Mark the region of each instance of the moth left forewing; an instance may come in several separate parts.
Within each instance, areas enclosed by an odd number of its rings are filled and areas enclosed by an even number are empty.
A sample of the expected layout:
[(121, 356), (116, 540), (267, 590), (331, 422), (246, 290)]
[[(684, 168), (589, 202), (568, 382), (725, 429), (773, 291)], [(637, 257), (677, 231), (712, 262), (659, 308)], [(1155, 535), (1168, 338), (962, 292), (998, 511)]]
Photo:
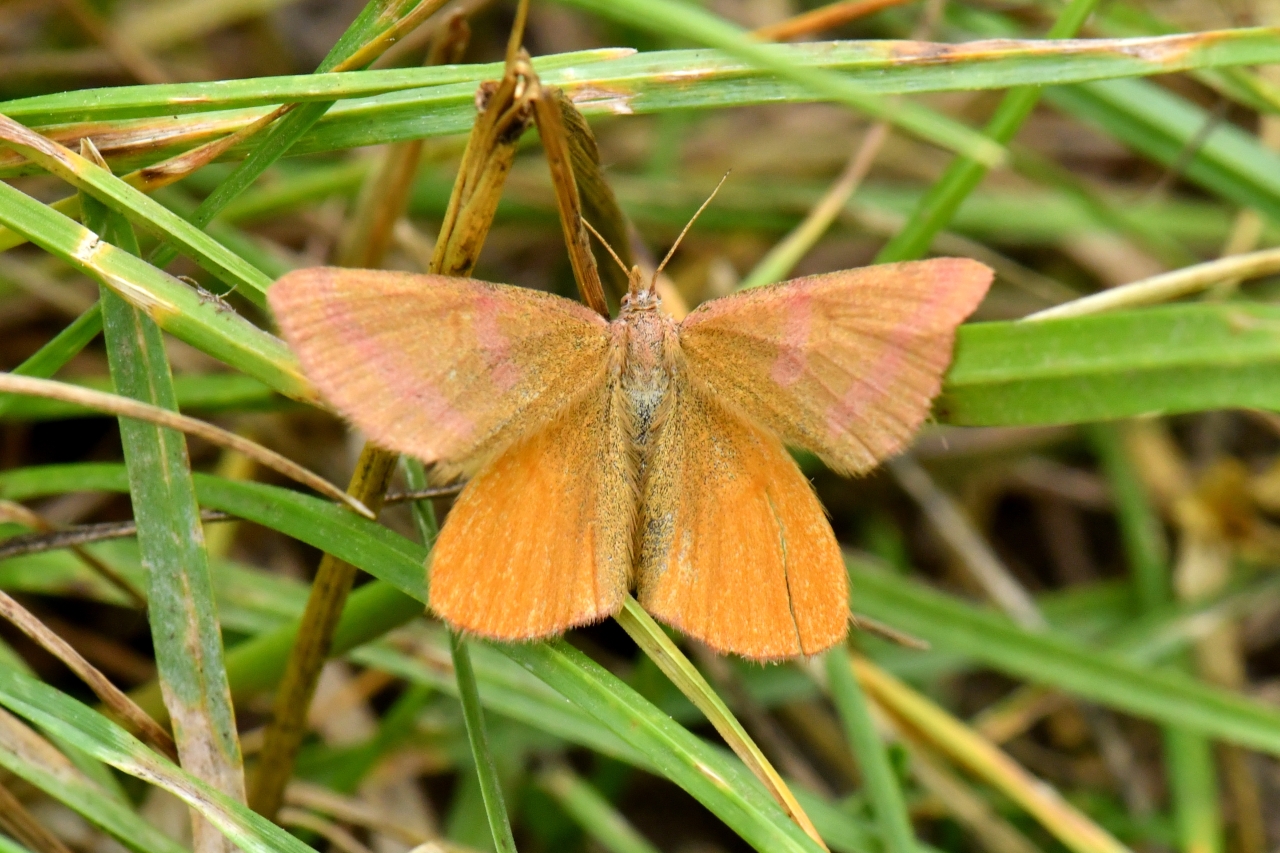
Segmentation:
[(447, 474), (470, 473), (500, 449), (560, 412), (602, 370), (611, 344), (608, 323), (581, 304), (537, 291), (464, 279), (386, 271), (313, 268), (290, 272), (271, 287), (267, 295), (283, 334), (297, 354), (307, 374), (328, 401), (378, 445), (435, 464)]
[(720, 651), (765, 660), (816, 654), (841, 641), (847, 630), (847, 581), (840, 552), (821, 506), (801, 472), (776, 437), (739, 417), (693, 384), (679, 365), (672, 379), (670, 404), (654, 438), (641, 500), (636, 586), (640, 603), (656, 617)]
[(815, 451), (834, 469), (852, 474), (868, 470), (885, 457), (902, 449), (927, 415), (952, 355), (956, 327), (974, 310), (985, 294), (993, 274), (986, 266), (970, 260), (945, 258), (926, 261), (883, 265), (811, 277), (757, 289), (706, 303), (681, 322), (679, 337), (692, 377), (713, 395), (782, 437), (787, 443)]

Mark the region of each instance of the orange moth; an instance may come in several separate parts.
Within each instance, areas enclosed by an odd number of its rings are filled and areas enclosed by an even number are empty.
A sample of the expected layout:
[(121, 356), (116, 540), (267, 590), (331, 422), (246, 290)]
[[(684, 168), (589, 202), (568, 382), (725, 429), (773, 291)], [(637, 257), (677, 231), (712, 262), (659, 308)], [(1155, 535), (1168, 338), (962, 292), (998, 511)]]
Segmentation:
[(630, 289), (612, 323), (575, 301), (523, 288), (452, 277), (334, 268), (303, 269), (283, 276), (268, 293), (281, 330), (321, 393), (379, 446), (419, 458), (444, 478), (468, 477), (430, 557), (430, 607), (455, 628), (504, 641), (547, 637), (616, 614), (630, 589), (654, 616), (722, 651), (762, 660), (816, 654), (843, 640), (848, 624), (847, 579), (839, 548), (822, 506), (783, 444), (811, 450), (838, 473), (860, 474), (903, 448), (926, 416), (951, 357), (956, 327), (976, 308), (991, 282), (992, 270), (970, 259), (943, 258), (827, 273), (754, 289), (704, 303), (678, 323), (663, 312), (652, 283), (632, 269)]

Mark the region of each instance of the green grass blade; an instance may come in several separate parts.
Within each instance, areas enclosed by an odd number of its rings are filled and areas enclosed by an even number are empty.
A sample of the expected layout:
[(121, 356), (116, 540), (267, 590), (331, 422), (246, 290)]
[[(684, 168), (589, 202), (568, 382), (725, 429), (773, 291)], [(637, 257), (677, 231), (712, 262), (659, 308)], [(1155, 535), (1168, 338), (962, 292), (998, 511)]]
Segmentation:
[[(960, 205), (984, 177), (989, 166), (977, 158), (961, 157), (952, 163), (939, 181), (934, 184), (906, 225), (877, 254), (876, 261), (881, 263), (916, 259), (924, 255), (935, 237), (951, 220)], [(1040, 98), (1039, 87), (1020, 86), (1007, 93), (984, 131), (990, 138), (1002, 146), (1011, 141)], [(1049, 39), (1068, 38), (1076, 33), (1098, 4), (1098, 0), (1072, 0), (1050, 30)]]
[[(288, 150), (324, 115), (334, 101), (313, 101), (301, 105), (272, 124), (266, 131), (265, 138), (251, 140), (252, 151), (197, 207), (188, 218), (198, 230), (207, 226), (229, 202), (246, 189)], [(396, 20), (409, 14), (415, 6), (431, 0), (370, 0), (357, 18), (333, 46), (317, 70), (321, 72), (329, 71), (394, 24)], [(171, 244), (159, 246), (152, 254), (151, 261), (163, 269), (178, 253)]]
[[(101, 303), (96, 303), (12, 371), (15, 374), (40, 378), (50, 378), (95, 338), (102, 328)], [(24, 402), (33, 398), (18, 395), (0, 395), (0, 419), (8, 417), (23, 417), (14, 413), (21, 410)]]
[(1162, 524), (1126, 448), (1119, 426), (1112, 424), (1095, 424), (1088, 427), (1088, 436), (1105, 474), (1115, 502), (1120, 529), (1130, 569), (1135, 597), (1144, 611), (1151, 612), (1168, 602), (1170, 595), (1170, 581), (1166, 562), (1167, 551)]
[[(277, 121), (266, 132), (266, 137), (260, 141), (254, 140), (250, 153), (224, 181), (198, 205), (188, 218), (191, 225), (198, 229), (206, 227), (222, 209), (249, 186), (278, 159), (308, 130), (319, 120), (333, 103), (327, 101), (304, 104)], [(176, 257), (179, 251), (170, 244), (157, 247), (149, 259), (156, 267), (163, 268)]]
[(1227, 305), (1177, 305), (1039, 323), (977, 323), (960, 327), (956, 354), (935, 410), (941, 420), (962, 425), (1071, 423), (1121, 418), (1151, 413), (1171, 413), (1238, 407), (1280, 409), (1280, 339), (1275, 336), (1280, 310), (1267, 306), (1238, 303)]
[[(205, 413), (258, 411), (275, 409), (288, 404), (264, 384), (250, 377), (233, 373), (193, 374), (183, 373), (175, 376), (173, 382), (176, 400), (180, 411), (187, 413), (194, 411)], [(13, 421), (44, 421), (91, 416), (92, 410), (73, 404), (51, 399), (17, 395), (10, 404), (0, 408), (0, 418)], [(95, 390), (109, 392), (114, 389), (107, 377), (87, 377), (72, 384)]]
[[(1057, 85), (1097, 79), (1110, 73), (1159, 74), (1187, 65), (1274, 60), (1280, 44), (1268, 30), (1235, 30), (1190, 35), (1182, 42), (1150, 39), (1088, 42), (1086, 47), (1057, 47), (1046, 41), (977, 42), (970, 46), (875, 41), (768, 46), (796, 66), (817, 70), (839, 69), (858, 86), (879, 95), (1033, 85)], [(812, 89), (713, 50), (656, 52), (548, 71), (543, 82), (564, 87), (585, 115), (640, 114), (770, 103), (800, 103), (822, 99)], [(393, 89), (382, 95), (341, 101), (287, 150), (289, 154), (309, 153), (466, 132), (474, 121), (473, 82), (404, 89), (374, 75), (364, 84), (363, 72), (350, 72), (329, 85), (333, 91), (351, 95)], [(51, 137), (109, 133), (116, 142), (114, 159), (119, 168), (143, 166), (250, 124), (266, 112), (261, 107), (201, 115), (108, 121), (63, 130), (56, 126), (43, 128)], [(0, 151), (0, 176), (24, 173), (32, 168)], [(304, 97), (313, 89), (280, 85), (280, 101), (295, 92)], [(246, 157), (256, 146), (252, 140), (233, 149), (229, 157)], [(934, 62), (936, 51), (945, 51), (948, 62)], [(137, 139), (135, 151), (124, 144), (131, 138)], [(193, 90), (196, 103), (208, 96)]]
[(149, 315), (161, 328), (204, 352), (262, 381), (287, 396), (310, 401), (316, 397), (286, 345), (233, 312), (226, 311), (185, 284), (136, 257), (100, 239), (98, 235), (7, 184), (0, 182), (0, 222), (25, 235), (31, 242), (63, 260), (81, 272), (101, 282)]
[[(451, 659), (472, 757), (478, 779), (485, 812), (495, 850), (499, 853), (515, 853), (516, 847), (496, 765), (491, 752), (469, 646), (460, 634), (451, 631), (449, 636)], [(412, 508), (416, 527), (425, 547), (431, 549), (439, 530), (430, 501), (415, 501)], [(404, 463), (407, 485), (412, 489), (423, 489), (427, 484), (424, 467), (419, 460), (406, 459)]]
[[(612, 676), (585, 659), (568, 661), (564, 652), (551, 653), (544, 645), (502, 647), (503, 654), (516, 655), (522, 648), (530, 653), (519, 661), (540, 676), (543, 671), (554, 674), (553, 689), (574, 685), (571, 701), (588, 703), (583, 707), (628, 744), (650, 756), (664, 774), (695, 796), (762, 849), (818, 850), (740, 764), (726, 761)], [(202, 502), (214, 507), (236, 507), (235, 514), (290, 533), (401, 588), (419, 602), (427, 600), (422, 568), (426, 550), (385, 528), (317, 499), (274, 487), (196, 475), (196, 488)], [(296, 624), (253, 641), (252, 651), (241, 658), (238, 649), (227, 655), (228, 678), (238, 690), (244, 686), (235, 681), (252, 676), (260, 690), (275, 683), (287, 654)], [(383, 632), (421, 611), (421, 604), (384, 604), (404, 600), (402, 595), (384, 587), (377, 591), (382, 600), (372, 608)], [(118, 466), (62, 468), (77, 483), (73, 488), (123, 488)], [(26, 489), (68, 484), (47, 468), (47, 476), (31, 479), (27, 468)], [(24, 493), (22, 480), (0, 474), (0, 490), (11, 498)], [(340, 630), (334, 642), (335, 654), (351, 647), (351, 636)], [(642, 730), (637, 730), (630, 714), (640, 714)], [(354, 526), (341, 521), (342, 514), (358, 520)], [(150, 712), (150, 703), (135, 695), (140, 704)], [(350, 626), (353, 634), (368, 626), (364, 624)], [(626, 691), (622, 699), (608, 699), (620, 690)], [(385, 615), (389, 611), (400, 617), (398, 621)], [(352, 595), (354, 602), (367, 587)]]
[[(1035, 635), (1019, 629), (1004, 618), (901, 578), (892, 578), (854, 561), (854, 599), (857, 609), (949, 650), (1018, 677), (1052, 685), (1115, 708), (1158, 721), (1178, 723), (1216, 738), (1280, 754), (1280, 712), (1254, 700), (1197, 682), (1179, 674), (1129, 662), (1112, 653), (1087, 649), (1057, 630)], [(380, 586), (363, 619), (378, 619), (378, 607), (404, 607), (397, 625), (421, 610), (421, 604), (396, 604), (407, 597), (422, 603), (427, 597), (421, 566), (427, 554), (422, 547), (378, 525), (327, 502), (281, 488), (196, 474), (194, 480), (201, 503), (276, 529), (352, 563), (402, 590), (403, 594)], [(99, 463), (28, 468), (0, 473), (0, 496), (16, 500), (80, 490), (125, 491), (128, 483), (122, 466)], [(287, 631), (282, 631), (257, 650), (256, 666), (288, 651)], [(231, 679), (258, 677), (258, 690), (271, 686), (279, 671), (264, 665)], [(342, 649), (367, 626), (346, 622), (339, 635)], [(536, 669), (567, 665), (561, 654), (545, 660), (539, 650)], [(592, 709), (591, 692), (581, 684), (572, 689)], [(522, 646), (494, 647), (514, 656)], [(557, 674), (575, 683), (590, 676)], [(625, 719), (601, 722), (626, 728)], [(390, 629), (388, 617), (377, 634)], [(653, 745), (647, 734), (642, 743)]]
[(101, 330), (102, 325), (100, 304), (95, 304), (84, 312), (39, 350), (11, 371), (18, 375), (46, 378), (52, 377), (62, 366), (94, 339)]
[[(1137, 601), (1144, 612), (1151, 612), (1168, 603), (1171, 587), (1167, 562), (1167, 553), (1161, 521), (1147, 493), (1117, 425), (1096, 423), (1089, 428), (1089, 437), (1106, 473), (1114, 499)], [(1174, 726), (1165, 726), (1163, 730), (1165, 762), (1172, 810), (1182, 849), (1212, 852), (1221, 850), (1222, 831), (1217, 776), (1211, 742), (1197, 733)]]
[(610, 853), (659, 853), (658, 849), (643, 837), (613, 806), (602, 794), (566, 766), (553, 766), (539, 775), (538, 783), (576, 823)]
[(163, 788), (184, 801), (218, 829), (234, 845), (247, 853), (309, 853), (312, 849), (291, 835), (155, 753), (114, 723), (77, 701), (31, 677), (12, 670), (0, 669), (0, 703), (15, 713), (123, 772)]
[(627, 595), (622, 610), (613, 617), (644, 653), (703, 714), (725, 741), (790, 817), (813, 838), (819, 835), (787, 784), (718, 694), (689, 659), (685, 656), (657, 622), (640, 605), (633, 596)]
[[(980, 323), (961, 327), (956, 356), (936, 411), (941, 419), (961, 425), (1063, 423), (1119, 418), (1156, 411), (1179, 412), (1228, 407), (1280, 408), (1280, 347), (1272, 331), (1280, 321), (1280, 310), (1265, 306), (1239, 305), (1181, 305), (1037, 323)], [(261, 385), (235, 378), (178, 380), (183, 404), (210, 408), (265, 403), (269, 398)], [(34, 418), (72, 415), (72, 411), (51, 404), (28, 402), (19, 409)], [(193, 299), (216, 323), (222, 315)], [(183, 284), (166, 280), (175, 289)], [(1167, 346), (1176, 337), (1179, 347)]]
[(706, 744), (648, 703), (626, 684), (572, 646), (560, 641), (554, 643), (514, 644), (494, 647), (521, 665), (599, 721), (634, 748), (649, 756), (661, 773), (696, 798), (752, 846), (761, 851), (817, 851), (821, 850), (783, 811), (744, 767), (709, 749)]
[[(839, 72), (870, 94), (885, 95), (1051, 85), (1274, 62), (1280, 54), (1276, 28), (1261, 27), (1156, 37), (1081, 40), (1067, 43), (1015, 38), (994, 42), (935, 44), (889, 40), (825, 42), (775, 45), (768, 48), (793, 67)], [(367, 98), (404, 90), (451, 86), (458, 91), (472, 91), (476, 83), (501, 77), (502, 63), (391, 69), (82, 90), (0, 102), (0, 112), (32, 126), (178, 116), (289, 103)], [(619, 47), (535, 57), (533, 63), (544, 82), (578, 94), (578, 106), (589, 109), (609, 106), (643, 112), (769, 101), (806, 101), (818, 96), (813, 90), (758, 65), (718, 50), (633, 51)]]
[[(80, 771), (51, 743), (16, 718), (5, 712), (0, 716), (0, 767), (77, 813), (136, 853), (187, 853), (184, 848), (151, 826), (122, 800), (113, 796)], [(5, 667), (0, 667), (4, 671), (15, 671)]]
[[(1168, 167), (1180, 166), (1180, 174), (1211, 192), (1240, 206), (1255, 208), (1273, 220), (1280, 219), (1280, 155), (1229, 122), (1216, 122), (1207, 111), (1152, 83), (1136, 80), (1112, 80), (1046, 90), (1046, 99), (1057, 108), (1099, 128), (1108, 135)], [(1213, 126), (1200, 142), (1200, 136), (1211, 122)]]
[(868, 706), (866, 697), (849, 663), (849, 652), (841, 644), (824, 656), (829, 692), (844, 725), (845, 734), (862, 773), (864, 789), (872, 804), (877, 824), (887, 853), (916, 853), (917, 843), (899, 781), (890, 764)]
[(1212, 742), (1198, 733), (1174, 726), (1164, 728), (1164, 754), (1169, 780), (1171, 805), (1180, 849), (1200, 853), (1221, 853), (1223, 832), (1217, 769)]
[(33, 853), (30, 849), (13, 840), (6, 835), (0, 834), (0, 853)]
[(479, 782), (486, 815), (495, 848), (498, 853), (516, 853), (516, 848), (496, 767), (489, 746), (482, 708), (466, 641), (459, 634), (451, 632), (450, 641), (452, 660), (469, 743)]
[(201, 266), (232, 288), (240, 287), (246, 297), (265, 306), (265, 292), (271, 281), (266, 275), (170, 210), (115, 176), (107, 169), (54, 142), (38, 135), (0, 114), (0, 139), (81, 191), (89, 194), (161, 238), (172, 242)]
[[(461, 83), (475, 84), (502, 77), (504, 62), (430, 66), (225, 80), (221, 81), (124, 86), (56, 93), (0, 102), (0, 114), (10, 115), (29, 126), (164, 116), (175, 116), (229, 109), (365, 97), (406, 89)], [(632, 53), (631, 49), (607, 48), (536, 57), (531, 62), (540, 75), (561, 68), (586, 66)], [(1240, 46), (1252, 57), (1254, 46)]]
[[(486, 710), (585, 748), (646, 769), (654, 768), (648, 758), (630, 747), (599, 722), (493, 648), (478, 643), (471, 648), (479, 695)], [(414, 632), (416, 641), (409, 655), (386, 643), (370, 644), (354, 651), (350, 658), (365, 665), (372, 666), (417, 684), (430, 686), (456, 697), (458, 686), (452, 671), (447, 638), (425, 627)]]
[[(244, 798), (243, 762), (223, 661), (223, 651), (201, 521), (190, 470), (185, 437), (179, 432), (123, 417), (119, 421), (140, 551), (146, 568), (148, 612), (158, 671), (180, 756), (186, 768), (218, 790), (241, 802)], [(175, 411), (177, 407), (171, 372), (160, 328), (145, 314), (103, 285), (100, 296), (105, 343), (112, 380), (118, 394)], [(120, 215), (96, 210), (98, 203), (86, 197), (81, 200), (87, 224), (114, 239), (125, 251), (138, 251), (128, 223)], [(195, 825), (195, 846), (198, 853), (225, 849), (225, 842), (204, 825)]]
[(857, 609), (953, 653), (960, 654), (1019, 679), (1051, 686), (1116, 709), (1271, 753), (1280, 753), (1280, 711), (1230, 691), (1206, 685), (1178, 672), (1132, 662), (1111, 651), (1089, 647), (1055, 629), (1036, 634), (1017, 627), (1006, 618), (908, 580), (896, 578), (851, 558), (854, 600)]

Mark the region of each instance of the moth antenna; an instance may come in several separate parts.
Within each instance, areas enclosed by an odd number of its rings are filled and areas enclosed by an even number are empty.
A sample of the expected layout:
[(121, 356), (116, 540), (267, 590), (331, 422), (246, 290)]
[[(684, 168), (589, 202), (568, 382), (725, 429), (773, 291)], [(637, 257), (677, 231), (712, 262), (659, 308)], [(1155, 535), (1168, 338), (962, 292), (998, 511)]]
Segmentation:
[(679, 246), (689, 229), (714, 198), (732, 171), (726, 172), (712, 192), (695, 213), (678, 236), (675, 242), (663, 260), (654, 271), (653, 281), (656, 282), (657, 277), (665, 267)]
[(605, 239), (584, 217), (580, 217), (583, 224), (597, 239), (608, 252), (625, 274), (629, 274), (628, 268)]
[(516, 13), (509, 39), (506, 52), (506, 63), (509, 67), (516, 59), (522, 43), (528, 11), (529, 0), (518, 0)]

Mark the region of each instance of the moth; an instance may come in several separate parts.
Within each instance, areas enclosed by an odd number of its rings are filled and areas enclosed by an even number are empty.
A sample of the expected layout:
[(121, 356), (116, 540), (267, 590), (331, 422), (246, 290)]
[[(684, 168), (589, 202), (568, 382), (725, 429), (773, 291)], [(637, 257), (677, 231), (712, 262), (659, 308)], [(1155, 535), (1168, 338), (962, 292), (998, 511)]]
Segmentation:
[(468, 279), (367, 270), (315, 268), (290, 272), (269, 288), (269, 301), (283, 334), (320, 392), (376, 445), (421, 459), (441, 478), (468, 477), (429, 558), (429, 605), (456, 629), (504, 641), (544, 638), (616, 614), (630, 589), (653, 616), (723, 652), (764, 660), (816, 654), (843, 640), (849, 619), (847, 577), (840, 551), (822, 506), (785, 445), (811, 450), (836, 472), (858, 475), (902, 449), (926, 417), (952, 355), (955, 329), (980, 303), (993, 276), (990, 268), (969, 259), (943, 258), (815, 275), (708, 301), (677, 323), (663, 311), (653, 283), (634, 269), (619, 315), (610, 321), (575, 301), (529, 289)]

